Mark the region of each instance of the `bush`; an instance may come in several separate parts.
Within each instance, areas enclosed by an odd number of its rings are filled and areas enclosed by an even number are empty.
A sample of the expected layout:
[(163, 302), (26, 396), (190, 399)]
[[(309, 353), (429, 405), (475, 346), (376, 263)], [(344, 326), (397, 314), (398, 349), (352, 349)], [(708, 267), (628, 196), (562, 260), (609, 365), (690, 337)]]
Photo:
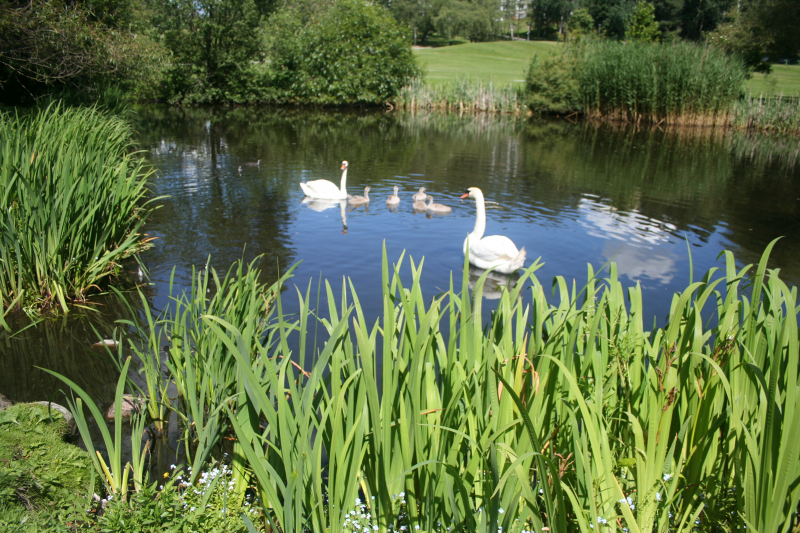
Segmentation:
[(420, 74), (412, 56), (408, 38), (398, 24), (385, 9), (359, 0), (342, 0), (329, 5), (311, 6), (304, 4), (286, 6), (270, 20), (271, 26), (278, 30), (273, 39), (272, 46), (276, 85), (283, 100), (321, 104), (359, 104), (380, 105), (391, 99), (414, 77)]
[(575, 75), (575, 58), (567, 54), (562, 55), (551, 55), (543, 59), (533, 56), (526, 79), (527, 106), (535, 113), (544, 113), (567, 114), (580, 110), (580, 88)]
[(109, 96), (119, 98), (120, 93), (138, 95), (158, 82), (168, 58), (165, 49), (158, 43), (141, 34), (135, 34), (128, 30), (128, 20), (124, 28), (96, 20), (106, 6), (93, 6), (100, 9), (87, 9), (82, 3), (57, 0), (47, 0), (34, 3), (0, 1), (0, 102), (10, 105), (28, 105), (43, 97), (67, 97), (80, 102), (102, 100)]

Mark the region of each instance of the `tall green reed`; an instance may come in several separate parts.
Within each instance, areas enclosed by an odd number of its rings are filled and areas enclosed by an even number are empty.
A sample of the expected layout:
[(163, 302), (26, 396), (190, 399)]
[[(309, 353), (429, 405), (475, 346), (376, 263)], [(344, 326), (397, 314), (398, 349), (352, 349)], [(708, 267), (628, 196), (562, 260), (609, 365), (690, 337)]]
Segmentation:
[[(196, 274), (197, 286), (179, 300), (181, 312), (162, 322), (172, 329), (169, 376), (187, 400), (173, 403), (193, 441), (195, 466), (205, 460), (229, 427), (235, 437), (234, 467), (257, 489), (265, 521), (276, 531), (352, 531), (352, 510), (369, 517), (369, 526), (383, 532), (405, 528), (423, 531), (632, 531), (789, 531), (800, 496), (800, 425), (796, 288), (788, 288), (767, 265), (773, 242), (757, 266), (738, 268), (731, 253), (724, 254), (724, 268), (715, 268), (674, 296), (666, 327), (646, 326), (641, 286), (624, 288), (612, 263), (604, 280), (589, 266), (584, 287), (557, 277), (548, 289), (534, 275), (540, 264), (531, 265), (512, 289), (504, 291), (487, 323), (482, 308), (483, 275), (470, 295), (467, 264), (458, 291), (454, 280), (442, 294), (426, 299), (420, 285), (422, 266), (410, 261), (410, 284), (400, 276), (403, 259), (391, 266), (384, 253), (380, 317), (365, 317), (355, 287), (345, 280), (338, 291), (325, 282), (326, 309), (312, 310), (312, 288), (296, 289), (299, 313), (289, 317), (283, 311), (285, 276), (270, 288), (258, 285), (255, 266), (233, 268), (209, 299), (204, 283), (214, 272)], [(325, 329), (325, 343), (312, 351), (307, 339), (317, 322)], [(530, 304), (521, 298), (523, 290), (531, 290)]]
[(523, 88), (511, 84), (498, 86), (490, 82), (486, 83), (480, 80), (472, 80), (468, 78), (460, 78), (452, 82), (447, 82), (440, 85), (429, 84), (420, 79), (415, 79), (408, 85), (402, 88), (396, 99), (396, 104), (400, 109), (417, 110), (441, 110), (472, 113), (479, 112), (504, 113), (526, 113)]
[(143, 160), (132, 149), (132, 128), (122, 119), (107, 115), (95, 108), (81, 109), (66, 109), (57, 104), (52, 105), (28, 117), (0, 115), (0, 230), (0, 299), (5, 309), (21, 307), (30, 312), (56, 305), (66, 312), (69, 302), (79, 302), (120, 270), (120, 262), (148, 245), (139, 232), (151, 210), (152, 199), (146, 201), (148, 171)]
[(731, 121), (734, 126), (741, 129), (751, 129), (771, 131), (784, 133), (789, 132), (800, 132), (800, 98), (769, 95), (770, 96), (761, 95), (757, 96), (749, 95), (737, 101), (733, 107)]
[(690, 43), (668, 44), (586, 40), (565, 46), (553, 59), (532, 62), (528, 78), (529, 100), (542, 108), (533, 111), (552, 111), (561, 113), (576, 112), (608, 119), (639, 123), (695, 124), (705, 125), (727, 124), (732, 107), (741, 94), (746, 72), (740, 60), (715, 49)]

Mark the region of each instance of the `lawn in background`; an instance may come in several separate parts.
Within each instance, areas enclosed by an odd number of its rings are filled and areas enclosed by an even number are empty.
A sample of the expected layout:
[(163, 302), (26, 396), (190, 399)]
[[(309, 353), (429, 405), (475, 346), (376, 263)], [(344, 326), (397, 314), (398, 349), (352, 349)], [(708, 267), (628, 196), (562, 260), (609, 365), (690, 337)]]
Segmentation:
[[(545, 55), (550, 53), (558, 43), (547, 41), (502, 41), (483, 43), (468, 43), (449, 46), (442, 46), (445, 42), (437, 40), (433, 43), (440, 46), (426, 48), (418, 47), (413, 50), (425, 75), (425, 82), (436, 85), (462, 77), (466, 77), (503, 84), (510, 83), (520, 83), (524, 80), (531, 58), (535, 54)], [(789, 96), (800, 96), (800, 65), (783, 65), (775, 64), (770, 75), (754, 74), (745, 84), (744, 91), (754, 95), (763, 94), (781, 94)]]
[(759, 74), (753, 74), (751, 78), (746, 83), (745, 91), (755, 96), (762, 94), (773, 94), (791, 96), (800, 96), (800, 65), (777, 65), (772, 65), (772, 71), (769, 75)]
[(415, 48), (414, 53), (425, 75), (426, 83), (437, 85), (463, 77), (505, 85), (509, 83), (523, 83), (532, 55), (538, 54), (544, 57), (553, 50), (557, 43), (545, 41), (499, 41), (484, 43), (470, 43), (434, 48)]

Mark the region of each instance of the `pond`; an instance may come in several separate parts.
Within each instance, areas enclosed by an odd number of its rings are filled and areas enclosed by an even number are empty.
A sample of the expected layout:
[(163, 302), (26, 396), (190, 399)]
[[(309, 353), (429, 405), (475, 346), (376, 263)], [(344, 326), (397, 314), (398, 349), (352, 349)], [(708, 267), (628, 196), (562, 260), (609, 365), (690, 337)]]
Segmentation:
[[(798, 139), (709, 129), (666, 130), (491, 116), (422, 115), (364, 111), (314, 111), (295, 109), (178, 109), (150, 106), (138, 108), (134, 117), (140, 145), (156, 172), (152, 181), (153, 194), (166, 196), (146, 227), (149, 236), (158, 238), (142, 258), (153, 282), (145, 291), (151, 306), (158, 311), (166, 305), (171, 274), (178, 288), (189, 285), (192, 271), (209, 263), (223, 272), (237, 259), (251, 260), (261, 254), (265, 281), (276, 280), (279, 272), (300, 261), (285, 293), (285, 311), (296, 310), (295, 285), (303, 289), (327, 278), (338, 295), (343, 279), (351, 279), (366, 313), (375, 317), (380, 311), (381, 256), (384, 243), (390, 263), (406, 252), (403, 269), (410, 279), (409, 258), (423, 263), (423, 288), (431, 297), (448, 287), (452, 271), (458, 287), (463, 260), (462, 242), (475, 223), (475, 201), (459, 199), (467, 187), (480, 187), (487, 200), (487, 235), (505, 235), (527, 250), (527, 266), (540, 257), (539, 279), (547, 288), (556, 275), (581, 288), (587, 279), (587, 263), (598, 269), (613, 260), (625, 285), (642, 284), (646, 316), (662, 325), (674, 293), (687, 287), (693, 267), (696, 280), (709, 268), (725, 266), (717, 257), (723, 249), (733, 251), (740, 266), (757, 261), (770, 240), (783, 235), (772, 254), (770, 266), (780, 268), (783, 279), (795, 286), (800, 278), (800, 173), (796, 165), (800, 149)], [(87, 349), (94, 341), (111, 336), (117, 319), (131, 318), (142, 311), (135, 298), (106, 297), (95, 300), (97, 311), (50, 319), (13, 337), (0, 337), (0, 391), (14, 401), (59, 400), (62, 384), (46, 377), (36, 365), (65, 373), (96, 396), (103, 407), (110, 404), (117, 373), (101, 353)], [(338, 203), (306, 203), (299, 182), (325, 178), (339, 184), (341, 161), (349, 161), (347, 188), (354, 195), (371, 186), (369, 207), (352, 208)], [(438, 202), (453, 207), (450, 215), (430, 215), (413, 210), (411, 195), (424, 185)], [(402, 202), (393, 210), (384, 201), (398, 185)], [(128, 275), (136, 280), (135, 264)]]

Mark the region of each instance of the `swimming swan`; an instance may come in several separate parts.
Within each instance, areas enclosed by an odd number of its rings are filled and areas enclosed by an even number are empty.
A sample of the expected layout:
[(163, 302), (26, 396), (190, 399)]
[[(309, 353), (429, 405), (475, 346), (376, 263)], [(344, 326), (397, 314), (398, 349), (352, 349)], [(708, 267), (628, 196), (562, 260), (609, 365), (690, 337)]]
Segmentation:
[(389, 196), (386, 201), (387, 206), (388, 205), (396, 205), (400, 203), (400, 199), (398, 195), (399, 186), (394, 186), (394, 194)]
[(357, 206), (369, 203), (370, 200), (368, 194), (370, 190), (370, 186), (367, 186), (364, 192), (364, 196), (353, 196), (347, 200), (350, 206)]
[(428, 199), (427, 210), (436, 213), (440, 213), (444, 214), (451, 213), (452, 208), (443, 204), (433, 203), (433, 198), (431, 195), (427, 195)]
[(347, 199), (346, 182), (348, 162), (343, 160), (341, 168), (343, 171), (341, 179), (341, 185), (339, 188), (333, 183), (327, 180), (316, 180), (303, 183), (300, 183), (301, 188), (306, 195), (311, 198), (326, 199)]
[(464, 241), (463, 250), (466, 255), (469, 244), (469, 261), (472, 265), (484, 269), (496, 267), (494, 271), (506, 274), (510, 274), (523, 267), (526, 256), (526, 252), (524, 246), (520, 251), (508, 237), (499, 235), (483, 237), (486, 226), (485, 206), (483, 193), (478, 187), (469, 187), (467, 193), (460, 198), (470, 197), (476, 199), (476, 222), (473, 230)]

